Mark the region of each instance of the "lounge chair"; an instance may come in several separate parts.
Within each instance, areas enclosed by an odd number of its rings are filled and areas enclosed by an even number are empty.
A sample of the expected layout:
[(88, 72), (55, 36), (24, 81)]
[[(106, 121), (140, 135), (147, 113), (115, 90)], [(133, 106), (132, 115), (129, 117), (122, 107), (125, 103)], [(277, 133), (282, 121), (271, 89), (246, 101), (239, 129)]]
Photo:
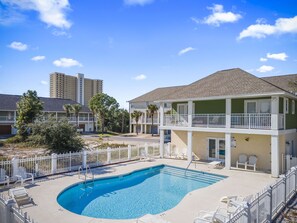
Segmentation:
[(213, 161), (209, 163), (208, 164), (209, 167), (218, 168), (223, 167), (223, 161)]
[(256, 170), (257, 157), (255, 155), (251, 155), (251, 157), (250, 155), (248, 161), (246, 165), (246, 170), (248, 167), (252, 167), (255, 172)]
[(9, 184), (9, 178), (6, 174), (6, 171), (4, 169), (0, 168), (0, 184), (5, 184), (3, 185), (7, 184), (8, 187)]
[(29, 173), (27, 173), (26, 169), (23, 167), (19, 167), (18, 170), (18, 174), (16, 175), (17, 181), (14, 183), (21, 182), (21, 184), (22, 186), (24, 182), (27, 181), (31, 180), (33, 185), (34, 183), (34, 178), (33, 174)]
[(19, 207), (27, 204), (31, 204), (35, 205), (34, 201), (33, 200), (29, 195), (25, 188), (23, 187), (18, 187), (9, 190), (9, 196), (15, 201), (18, 206)]
[(239, 165), (244, 166), (244, 169), (246, 169), (247, 159), (247, 155), (245, 154), (240, 154), (239, 157), (238, 161), (236, 163), (236, 168), (239, 168)]
[(226, 222), (228, 219), (227, 214), (227, 210), (219, 207), (219, 208), (216, 209), (216, 211), (201, 211), (199, 212), (197, 217), (194, 219), (194, 223), (204, 223), (221, 222)]
[(249, 195), (244, 197), (242, 196), (225, 196), (220, 199), (220, 202), (225, 203), (229, 206), (237, 206), (248, 203), (252, 200), (253, 196), (254, 195)]
[(167, 221), (156, 215), (147, 214), (141, 217), (142, 218), (137, 219), (136, 223), (169, 223), (171, 222)]

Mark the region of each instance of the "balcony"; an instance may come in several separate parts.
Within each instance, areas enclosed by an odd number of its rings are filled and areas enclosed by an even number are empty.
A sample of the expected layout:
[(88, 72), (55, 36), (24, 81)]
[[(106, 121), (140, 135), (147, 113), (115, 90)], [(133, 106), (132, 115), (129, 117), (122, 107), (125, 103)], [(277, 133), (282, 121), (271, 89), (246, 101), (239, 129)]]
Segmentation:
[[(158, 117), (154, 117), (153, 119), (153, 123), (155, 124), (159, 124), (159, 120)], [(151, 124), (152, 122), (152, 118), (150, 117), (151, 118), (147, 118), (146, 121), (147, 124)]]
[[(257, 113), (251, 114), (231, 114), (230, 127), (240, 129), (257, 129), (268, 130), (272, 129), (272, 118), (273, 118), (271, 114)], [(192, 114), (192, 123), (191, 127), (208, 128), (226, 128), (227, 124), (226, 121), (228, 117), (224, 114)], [(188, 115), (182, 115), (177, 114), (173, 115), (164, 115), (164, 126), (168, 126), (187, 127), (189, 126), (188, 121)], [(278, 129), (284, 129), (284, 115), (279, 113), (278, 117)]]

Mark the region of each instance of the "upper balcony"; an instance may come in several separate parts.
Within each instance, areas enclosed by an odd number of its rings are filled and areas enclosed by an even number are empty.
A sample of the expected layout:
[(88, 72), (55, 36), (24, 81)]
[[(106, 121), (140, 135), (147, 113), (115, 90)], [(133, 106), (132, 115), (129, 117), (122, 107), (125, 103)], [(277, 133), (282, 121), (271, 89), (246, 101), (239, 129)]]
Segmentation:
[[(228, 125), (227, 120), (227, 114), (202, 114), (182, 115), (178, 114), (170, 115), (164, 115), (164, 126), (188, 127), (207, 128), (226, 128), (230, 126), (230, 128), (245, 129), (256, 129), (269, 130), (273, 129), (272, 122), (272, 114), (268, 113), (251, 113), (249, 114), (244, 113), (240, 114), (230, 114), (230, 121), (229, 125)], [(277, 114), (278, 122), (278, 129), (284, 129), (284, 114)], [(192, 119), (189, 123), (189, 117)]]

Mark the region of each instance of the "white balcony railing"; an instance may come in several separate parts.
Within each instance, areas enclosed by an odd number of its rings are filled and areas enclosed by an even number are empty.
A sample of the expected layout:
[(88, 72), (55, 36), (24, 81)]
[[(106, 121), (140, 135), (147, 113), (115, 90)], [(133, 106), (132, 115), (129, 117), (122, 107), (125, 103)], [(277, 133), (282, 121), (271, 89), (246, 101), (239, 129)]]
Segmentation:
[[(272, 129), (272, 117), (270, 113), (257, 113), (247, 114), (241, 113), (243, 114), (231, 114), (231, 128), (248, 129), (268, 129), (268, 130)], [(192, 114), (192, 127), (213, 128), (225, 128), (227, 123), (226, 122), (226, 114)], [(173, 126), (188, 127), (188, 115), (182, 115), (177, 114), (173, 115), (164, 115), (164, 126)], [(284, 129), (284, 114), (278, 114), (278, 129)]]
[(0, 116), (0, 121), (5, 122), (13, 122), (14, 120), (14, 116)]
[[(159, 122), (159, 121), (158, 117), (154, 117), (153, 119), (153, 123), (156, 124), (160, 123)], [(147, 118), (146, 121), (147, 124), (151, 124), (152, 122), (152, 118)]]
[(192, 126), (195, 127), (225, 127), (226, 123), (226, 115), (224, 114), (196, 114), (192, 115)]
[(232, 114), (231, 117), (231, 128), (235, 128), (254, 129), (271, 129), (271, 114), (261, 113), (253, 113), (251, 114)]
[(167, 126), (188, 126), (188, 115), (182, 115), (177, 114), (173, 115), (165, 115), (164, 118), (164, 125)]

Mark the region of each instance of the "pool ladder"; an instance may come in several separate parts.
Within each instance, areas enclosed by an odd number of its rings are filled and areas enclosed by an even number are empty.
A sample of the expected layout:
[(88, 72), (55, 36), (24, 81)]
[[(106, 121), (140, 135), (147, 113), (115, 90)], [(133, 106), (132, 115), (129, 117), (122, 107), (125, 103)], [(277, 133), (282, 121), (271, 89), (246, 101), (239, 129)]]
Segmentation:
[[(88, 178), (92, 179), (92, 183), (94, 186), (94, 175), (91, 170), (89, 165), (87, 165), (83, 174), (84, 176), (83, 181), (84, 179), (84, 188), (92, 188), (90, 189), (94, 188), (92, 186), (88, 186)], [(83, 171), (83, 167), (81, 165), (78, 170), (78, 175), (79, 179), (81, 179), (81, 175)], [(89, 172), (89, 176), (88, 174)]]
[(196, 168), (196, 162), (195, 161), (201, 160), (200, 159), (196, 154), (192, 152), (192, 157), (191, 162), (190, 160), (186, 168), (186, 170), (185, 172), (188, 170), (193, 161), (194, 161), (195, 164), (195, 170)]

